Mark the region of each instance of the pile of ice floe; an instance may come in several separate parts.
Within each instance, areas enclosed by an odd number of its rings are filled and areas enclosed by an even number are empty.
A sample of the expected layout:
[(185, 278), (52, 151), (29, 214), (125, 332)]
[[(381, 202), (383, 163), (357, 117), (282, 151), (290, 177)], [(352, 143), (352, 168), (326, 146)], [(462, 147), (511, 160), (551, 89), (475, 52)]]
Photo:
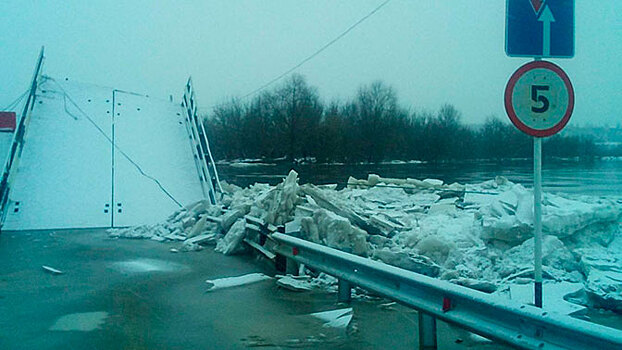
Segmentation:
[[(365, 180), (349, 179), (347, 187), (338, 191), (335, 186), (298, 185), (296, 172), (292, 171), (282, 183), (276, 186), (256, 184), (244, 189), (231, 185), (223, 186), (226, 192), (220, 206), (211, 206), (205, 201), (192, 204), (174, 213), (163, 223), (110, 231), (112, 236), (183, 242), (181, 250), (196, 250), (205, 244), (215, 244), (218, 252), (232, 254), (246, 249), (245, 241), (258, 239), (247, 235), (244, 216), (249, 215), (275, 226), (287, 224), (287, 231), (302, 238), (416, 272), (488, 292), (498, 291), (511, 284), (529, 283), (533, 275), (533, 195), (531, 191), (502, 177), (476, 184), (444, 184), (442, 180), (388, 179), (373, 175)], [(546, 193), (543, 198), (543, 252), (544, 274), (549, 281), (581, 283), (584, 287), (576, 298), (592, 305), (622, 312), (622, 202), (616, 199)]]

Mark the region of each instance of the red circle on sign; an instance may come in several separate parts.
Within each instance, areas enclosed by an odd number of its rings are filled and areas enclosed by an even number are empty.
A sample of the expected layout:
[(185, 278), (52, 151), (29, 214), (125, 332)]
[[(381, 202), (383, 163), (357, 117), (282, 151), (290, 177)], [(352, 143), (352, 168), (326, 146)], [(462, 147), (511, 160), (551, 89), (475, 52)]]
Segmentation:
[[(547, 137), (555, 134), (564, 128), (570, 119), (574, 108), (575, 99), (573, 86), (568, 76), (559, 66), (547, 61), (532, 61), (520, 67), (511, 77), (505, 89), (505, 108), (508, 115), (513, 124), (520, 130), (527, 134), (537, 137)], [(548, 129), (535, 129), (530, 127), (523, 123), (517, 115), (512, 103), (512, 96), (517, 82), (523, 75), (532, 70), (540, 68), (547, 69), (558, 75), (564, 83), (568, 91), (568, 106), (560, 122)]]

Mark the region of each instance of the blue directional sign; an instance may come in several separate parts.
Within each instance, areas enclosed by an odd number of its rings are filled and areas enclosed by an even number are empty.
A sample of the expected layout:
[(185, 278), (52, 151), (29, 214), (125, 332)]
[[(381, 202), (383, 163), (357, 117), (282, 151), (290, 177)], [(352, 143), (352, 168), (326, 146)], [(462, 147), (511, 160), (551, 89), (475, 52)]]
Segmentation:
[(574, 8), (574, 0), (507, 0), (506, 15), (506, 55), (514, 57), (546, 57), (569, 58), (574, 57), (574, 27), (575, 23)]

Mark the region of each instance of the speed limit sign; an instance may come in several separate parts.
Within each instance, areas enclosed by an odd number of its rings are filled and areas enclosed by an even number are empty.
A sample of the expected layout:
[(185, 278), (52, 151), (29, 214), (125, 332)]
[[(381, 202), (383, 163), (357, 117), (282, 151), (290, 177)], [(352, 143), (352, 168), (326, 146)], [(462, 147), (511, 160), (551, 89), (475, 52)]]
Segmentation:
[(505, 94), (505, 109), (512, 123), (520, 130), (532, 136), (539, 137), (545, 137), (553, 135), (563, 129), (568, 122), (572, 114), (574, 106), (574, 89), (567, 74), (558, 66), (550, 62), (544, 61), (532, 61), (519, 68), (511, 77), (506, 87)]

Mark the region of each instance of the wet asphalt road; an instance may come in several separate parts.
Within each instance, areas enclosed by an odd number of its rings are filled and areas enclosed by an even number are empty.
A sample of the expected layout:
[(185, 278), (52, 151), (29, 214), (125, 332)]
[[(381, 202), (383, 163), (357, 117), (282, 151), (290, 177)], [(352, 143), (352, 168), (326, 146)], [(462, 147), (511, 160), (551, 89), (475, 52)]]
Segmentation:
[[(246, 349), (256, 347), (267, 349), (296, 348), (331, 349), (415, 349), (417, 342), (417, 312), (398, 305), (387, 308), (381, 306), (386, 300), (353, 300), (354, 318), (347, 330), (324, 327), (323, 323), (308, 314), (343, 307), (336, 304), (336, 295), (324, 292), (297, 293), (279, 288), (272, 280), (234, 288), (206, 292), (205, 280), (261, 272), (271, 275), (275, 272), (270, 264), (253, 256), (224, 256), (208, 248), (200, 252), (170, 253), (170, 248), (179, 247), (174, 243), (162, 243), (146, 240), (111, 240), (104, 231), (72, 231), (8, 232), (0, 234), (0, 349)], [(92, 312), (108, 313), (106, 317), (95, 323), (94, 330), (50, 330), (62, 316)], [(440, 348), (453, 348), (455, 336), (444, 331), (441, 324), (439, 331), (448, 342)], [(42, 270), (43, 264), (65, 272), (59, 276)], [(498, 347), (478, 345), (487, 349)]]

